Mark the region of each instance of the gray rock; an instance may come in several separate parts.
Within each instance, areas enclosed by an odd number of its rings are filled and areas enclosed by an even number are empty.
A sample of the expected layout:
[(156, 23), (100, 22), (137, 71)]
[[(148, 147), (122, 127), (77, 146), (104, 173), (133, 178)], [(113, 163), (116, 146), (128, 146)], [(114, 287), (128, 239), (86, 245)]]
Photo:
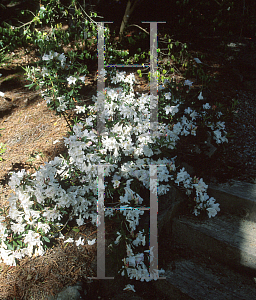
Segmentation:
[(159, 236), (163, 231), (166, 234), (170, 233), (170, 227), (172, 219), (176, 216), (183, 210), (184, 204), (187, 199), (185, 195), (174, 186), (172, 186), (166, 195), (160, 196), (158, 198), (158, 232)]
[(230, 183), (216, 184), (211, 184), (208, 189), (208, 193), (210, 197), (214, 197), (220, 205), (221, 212), (225, 213), (232, 214), (239, 216), (251, 221), (256, 222), (256, 183), (250, 183), (234, 180)]
[(10, 101), (8, 101), (2, 97), (0, 97), (0, 112), (4, 112), (9, 110), (13, 108), (14, 104)]
[(73, 286), (69, 286), (65, 288), (65, 289), (56, 295), (54, 296), (49, 297), (48, 300), (79, 300), (83, 299), (81, 295), (82, 294), (86, 295), (86, 291), (83, 291), (83, 289), (80, 283), (78, 282), (77, 284)]
[(204, 299), (213, 300), (225, 299), (227, 300), (242, 299), (246, 300), (255, 299), (255, 284), (250, 281), (246, 276), (231, 271), (224, 266), (216, 263), (209, 265), (204, 263), (201, 258), (194, 259), (182, 259), (175, 261), (175, 268), (174, 270), (170, 264), (166, 270), (166, 280), (158, 280), (153, 283), (159, 293), (171, 300), (206, 300)]

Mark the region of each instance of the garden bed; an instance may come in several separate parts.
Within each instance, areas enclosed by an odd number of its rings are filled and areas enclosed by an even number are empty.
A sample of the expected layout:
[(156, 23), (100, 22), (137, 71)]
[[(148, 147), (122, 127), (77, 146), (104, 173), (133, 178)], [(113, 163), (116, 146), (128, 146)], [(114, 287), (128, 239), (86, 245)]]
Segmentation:
[[(37, 92), (25, 88), (26, 81), (21, 73), (17, 74), (14, 65), (10, 65), (4, 69), (0, 71), (3, 75), (0, 82), (0, 90), (6, 94), (13, 104), (11, 109), (3, 113), (0, 123), (1, 142), (7, 145), (6, 151), (2, 156), (0, 175), (1, 185), (1, 205), (5, 207), (7, 198), (11, 191), (7, 185), (10, 171), (25, 169), (32, 173), (35, 167), (37, 168), (45, 162), (52, 160), (55, 156), (65, 153), (63, 138), (68, 132), (67, 124), (64, 118), (56, 116), (53, 111), (49, 110)], [(230, 179), (238, 179), (250, 182), (256, 179), (255, 144), (255, 102), (253, 92), (247, 90), (241, 83), (237, 83), (236, 75), (232, 69), (225, 66), (223, 61), (215, 60), (215, 56), (208, 56), (207, 64), (212, 67), (212, 73), (219, 72), (219, 84), (213, 89), (208, 90), (212, 97), (216, 97), (216, 101), (223, 101), (228, 97), (236, 97), (239, 102), (236, 108), (236, 115), (235, 119), (226, 124), (229, 131), (233, 136), (229, 140), (229, 144), (224, 146), (221, 152), (208, 161), (209, 165), (208, 174), (196, 174), (199, 176), (208, 175), (208, 181), (226, 181)], [(48, 252), (42, 257), (24, 259), (18, 267), (8, 267), (3, 264), (0, 279), (1, 286), (0, 297), (23, 297), (27, 299), (32, 296), (42, 300), (41, 296), (35, 294), (46, 290), (54, 294), (63, 287), (74, 283), (79, 279), (92, 276), (91, 262), (95, 259), (95, 247), (86, 246), (79, 252), (76, 247), (62, 243)], [(84, 226), (80, 231), (81, 236), (91, 239), (95, 238), (95, 228)], [(148, 85), (136, 75), (137, 80), (142, 83), (137, 87), (139, 92), (148, 92)], [(87, 75), (88, 85), (95, 88), (95, 74)], [(22, 54), (17, 52), (18, 58), (14, 63), (19, 65)], [(105, 232), (110, 233), (112, 229), (111, 225)], [(32, 55), (27, 61), (35, 59)], [(14, 76), (6, 80), (10, 74)]]

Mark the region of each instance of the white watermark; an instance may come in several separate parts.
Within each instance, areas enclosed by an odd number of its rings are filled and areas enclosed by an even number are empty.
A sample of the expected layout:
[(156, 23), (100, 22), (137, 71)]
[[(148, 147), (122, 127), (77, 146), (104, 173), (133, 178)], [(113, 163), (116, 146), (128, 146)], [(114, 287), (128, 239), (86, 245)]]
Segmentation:
[[(149, 165), (150, 177), (150, 207), (141, 207), (135, 209), (143, 210), (150, 210), (150, 237), (149, 241), (150, 267), (149, 271), (150, 277), (157, 271), (157, 279), (167, 279), (164, 277), (158, 277), (158, 238), (157, 221), (158, 207), (157, 184), (157, 166), (161, 165)], [(142, 22), (150, 24), (150, 107), (150, 122), (149, 135), (157, 135), (158, 129), (158, 90), (157, 39), (157, 24), (166, 22)], [(105, 233), (104, 210), (107, 209), (114, 209), (111, 207), (104, 207), (104, 197), (105, 193), (104, 178), (104, 168), (110, 165), (97, 165), (98, 169), (98, 192), (97, 211), (98, 215), (97, 224), (97, 277), (91, 277), (91, 279), (114, 279), (114, 277), (105, 277)], [(104, 135), (105, 130), (104, 101), (105, 98), (104, 93), (105, 86), (104, 75), (105, 67), (141, 67), (146, 65), (132, 64), (134, 65), (113, 64), (109, 65), (105, 64), (104, 37), (104, 22), (98, 22), (98, 70), (97, 93), (97, 130), (99, 135)], [(127, 207), (124, 209), (134, 209)]]

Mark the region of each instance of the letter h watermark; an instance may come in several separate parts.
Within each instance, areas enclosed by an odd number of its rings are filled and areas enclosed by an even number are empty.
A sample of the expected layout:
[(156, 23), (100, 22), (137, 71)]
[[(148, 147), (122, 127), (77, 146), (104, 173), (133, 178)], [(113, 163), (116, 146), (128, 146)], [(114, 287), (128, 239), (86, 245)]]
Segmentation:
[[(142, 22), (145, 23), (150, 23), (150, 124), (149, 135), (158, 135), (158, 105), (157, 86), (158, 82), (157, 61), (157, 24), (166, 22)], [(105, 67), (143, 67), (144, 65), (135, 64), (131, 65), (121, 65), (123, 64), (109, 65), (105, 64), (104, 49), (104, 22), (98, 22), (98, 70), (97, 93), (97, 130), (99, 135), (104, 135), (105, 124), (104, 107), (104, 102), (105, 98), (104, 94), (105, 84), (104, 78), (105, 72)], [(150, 207), (139, 207), (140, 210), (150, 210), (150, 238), (149, 242), (150, 252), (150, 278), (156, 272), (158, 272), (158, 260), (157, 221), (158, 207), (157, 184), (157, 165), (149, 165), (150, 177)], [(111, 207), (107, 208), (104, 208), (104, 197), (105, 193), (104, 178), (104, 167), (109, 166), (110, 165), (98, 165), (98, 192), (97, 211), (98, 215), (97, 242), (97, 277), (90, 277), (93, 279), (114, 279), (114, 277), (105, 277), (105, 232), (104, 209), (112, 209)], [(157, 273), (157, 279), (165, 279), (165, 277), (159, 277)]]

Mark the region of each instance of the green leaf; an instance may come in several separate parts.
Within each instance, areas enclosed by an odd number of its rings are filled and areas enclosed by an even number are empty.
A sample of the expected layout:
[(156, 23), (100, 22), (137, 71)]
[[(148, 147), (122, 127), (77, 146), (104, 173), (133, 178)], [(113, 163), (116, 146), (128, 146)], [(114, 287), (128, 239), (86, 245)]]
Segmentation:
[(27, 87), (30, 89), (36, 84), (34, 83), (32, 83), (24, 86)]
[(75, 232), (79, 232), (80, 231), (79, 228), (73, 228), (71, 229)]
[(13, 246), (11, 244), (7, 244), (7, 247), (9, 250), (13, 250)]
[(50, 243), (49, 237), (48, 239), (46, 236), (41, 237), (44, 239), (42, 240), (44, 240), (49, 243)]

